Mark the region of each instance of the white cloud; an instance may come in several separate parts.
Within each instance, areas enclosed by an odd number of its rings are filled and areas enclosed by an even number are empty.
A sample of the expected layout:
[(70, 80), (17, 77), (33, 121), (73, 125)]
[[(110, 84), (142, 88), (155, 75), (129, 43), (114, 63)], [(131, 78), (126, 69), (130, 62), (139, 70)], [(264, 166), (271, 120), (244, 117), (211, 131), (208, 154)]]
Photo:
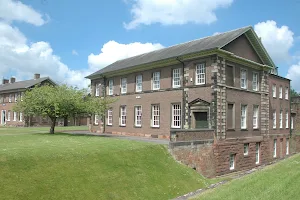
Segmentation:
[[(38, 26), (40, 26), (44, 24), (49, 18), (48, 14), (44, 16), (29, 6), (22, 3), (23, 2), (12, 0), (0, 0), (0, 19), (1, 19), (7, 22), (16, 21), (20, 21), (32, 24)], [(48, 18), (45, 21), (44, 17)]]
[(117, 42), (113, 41), (110, 41), (103, 45), (103, 46), (100, 53), (96, 55), (92, 53), (88, 57), (88, 62), (91, 69), (96, 71), (118, 60), (130, 57), (148, 52), (159, 49), (163, 48), (162, 44), (156, 43), (143, 43), (137, 42), (126, 44), (121, 44)]
[(291, 82), (292, 88), (296, 90), (298, 92), (300, 92), (300, 60), (298, 63), (293, 65), (288, 69), (287, 78), (291, 79), (292, 80)]
[(133, 18), (131, 22), (124, 24), (125, 28), (129, 29), (133, 29), (141, 24), (148, 25), (158, 23), (165, 25), (181, 24), (185, 24), (190, 22), (198, 24), (209, 24), (217, 20), (217, 15), (216, 17), (215, 11), (220, 8), (224, 8), (228, 7), (232, 4), (233, 0), (150, 0), (133, 0), (129, 1), (125, 1), (128, 3), (132, 2), (131, 13)]
[(76, 50), (72, 50), (72, 55), (79, 55), (77, 51)]
[(267, 21), (265, 22), (261, 22), (255, 25), (254, 29), (258, 36), (261, 37), (262, 42), (266, 48), (272, 58), (276, 64), (278, 64), (286, 62), (290, 60), (291, 58), (289, 51), (293, 45), (294, 41), (294, 33), (290, 30), (288, 26), (283, 26), (279, 27), (275, 21)]

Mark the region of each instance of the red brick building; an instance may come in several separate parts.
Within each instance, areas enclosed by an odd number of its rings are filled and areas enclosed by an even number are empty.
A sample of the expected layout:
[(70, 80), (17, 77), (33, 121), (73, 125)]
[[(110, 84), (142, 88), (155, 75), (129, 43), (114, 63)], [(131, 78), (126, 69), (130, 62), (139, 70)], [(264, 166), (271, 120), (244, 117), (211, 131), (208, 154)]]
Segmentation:
[(282, 158), (289, 154), (290, 120), (290, 99), (289, 94), (290, 80), (277, 75), (277, 68), (251, 26), (239, 29), (192, 41), (118, 61), (88, 76), (91, 80), (92, 92), (94, 96), (116, 98), (117, 100), (103, 117), (94, 116), (92, 123), (92, 130), (115, 134), (140, 136), (170, 139), (170, 150), (175, 158), (192, 167), (209, 177), (252, 168), (269, 162), (275, 159)]

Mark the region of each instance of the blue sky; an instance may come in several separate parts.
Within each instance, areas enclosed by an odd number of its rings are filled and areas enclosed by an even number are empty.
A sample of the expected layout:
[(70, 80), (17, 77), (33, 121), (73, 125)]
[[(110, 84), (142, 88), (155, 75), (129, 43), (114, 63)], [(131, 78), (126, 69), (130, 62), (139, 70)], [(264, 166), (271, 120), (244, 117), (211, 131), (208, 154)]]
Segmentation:
[(300, 66), (300, 28), (296, 19), (300, 19), (300, 0), (279, 1), (255, 0), (250, 1), (226, 0), (104, 0), (73, 1), (69, 0), (24, 0), (20, 2), (13, 0), (0, 0), (0, 48), (0, 64), (0, 75), (8, 78), (13, 75), (20, 79), (31, 77), (33, 73), (37, 72), (51, 77), (59, 82), (65, 82), (82, 87), (87, 85), (88, 80), (84, 80), (84, 76), (119, 59), (164, 47), (211, 35), (217, 32), (222, 32), (250, 25), (254, 27), (279, 69), (279, 75), (291, 78), (293, 87), (300, 91)]

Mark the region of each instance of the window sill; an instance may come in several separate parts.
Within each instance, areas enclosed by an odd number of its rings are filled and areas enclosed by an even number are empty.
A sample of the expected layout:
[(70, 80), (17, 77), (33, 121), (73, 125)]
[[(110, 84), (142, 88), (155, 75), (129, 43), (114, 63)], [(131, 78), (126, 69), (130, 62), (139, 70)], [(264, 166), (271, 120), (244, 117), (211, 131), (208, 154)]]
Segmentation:
[(235, 131), (235, 129), (227, 129), (227, 131)]
[(151, 126), (152, 129), (159, 129), (161, 127), (157, 126)]
[(126, 127), (126, 125), (119, 125), (119, 127)]
[(253, 131), (259, 131), (259, 128), (253, 128)]
[(142, 128), (142, 126), (138, 126), (134, 125), (134, 128)]
[(248, 129), (241, 129), (241, 131), (248, 131)]
[(112, 126), (112, 124), (107, 124), (107, 126)]
[(249, 157), (249, 154), (244, 154), (244, 157)]

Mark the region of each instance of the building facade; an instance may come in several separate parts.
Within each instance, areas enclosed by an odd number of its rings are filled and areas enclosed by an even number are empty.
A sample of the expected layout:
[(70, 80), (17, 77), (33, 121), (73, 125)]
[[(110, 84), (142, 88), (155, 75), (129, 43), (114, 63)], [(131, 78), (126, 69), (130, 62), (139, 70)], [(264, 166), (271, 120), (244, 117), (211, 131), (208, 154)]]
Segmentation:
[(92, 131), (116, 134), (168, 139), (170, 140), (170, 150), (174, 157), (205, 175), (209, 177), (252, 168), (269, 162), (275, 159), (282, 158), (289, 154), (290, 123), (290, 99), (289, 94), (290, 80), (277, 75), (277, 69), (251, 26), (239, 29), (200, 39), (122, 60), (116, 62), (87, 77), (91, 79), (92, 93), (100, 98), (111, 98), (116, 99), (104, 116), (94, 116), (91, 127)]

